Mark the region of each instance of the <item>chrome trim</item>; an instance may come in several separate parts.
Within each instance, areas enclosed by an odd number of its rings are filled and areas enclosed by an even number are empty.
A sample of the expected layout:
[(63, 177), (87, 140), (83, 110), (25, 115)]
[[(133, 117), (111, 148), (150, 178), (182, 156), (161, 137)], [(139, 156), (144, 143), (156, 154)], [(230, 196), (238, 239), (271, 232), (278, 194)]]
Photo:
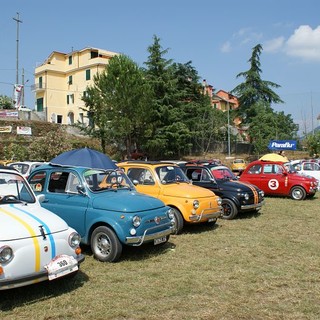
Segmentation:
[[(48, 280), (48, 274), (47, 270), (42, 270), (26, 276), (7, 279), (0, 279), (0, 291), (6, 289), (14, 288), (18, 286), (24, 286), (28, 284), (32, 284), (36, 281), (39, 282), (43, 281)], [(78, 267), (85, 259), (85, 255), (81, 254), (74, 258), (78, 261)]]
[(194, 222), (205, 221), (213, 218), (217, 218), (221, 217), (223, 213), (222, 210), (222, 206), (219, 206), (220, 211), (217, 211), (209, 213), (204, 213), (207, 211), (212, 211), (212, 208), (204, 209), (200, 214), (194, 215), (190, 215), (189, 217), (190, 221)]
[[(174, 233), (175, 227), (173, 222), (169, 222), (164, 225), (157, 225), (151, 228), (146, 229), (143, 234), (142, 236), (126, 237), (125, 243), (127, 244), (131, 244), (134, 246), (139, 246), (143, 244), (144, 242), (149, 241), (155, 240), (155, 239), (170, 235), (170, 234)], [(160, 231), (150, 234), (147, 235), (146, 233), (154, 229), (160, 229), (158, 228), (163, 227), (165, 226), (170, 226), (169, 228), (162, 231)]]
[(241, 205), (241, 210), (259, 209), (261, 209), (263, 204), (264, 204), (264, 201), (261, 201), (261, 202), (257, 204)]

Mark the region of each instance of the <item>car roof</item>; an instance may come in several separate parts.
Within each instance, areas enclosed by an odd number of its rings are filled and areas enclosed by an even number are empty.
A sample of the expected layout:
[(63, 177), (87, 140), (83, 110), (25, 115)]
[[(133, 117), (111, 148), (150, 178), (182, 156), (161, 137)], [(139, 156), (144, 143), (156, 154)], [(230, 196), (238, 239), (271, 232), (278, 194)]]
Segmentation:
[(127, 161), (118, 162), (117, 164), (118, 166), (125, 165), (129, 165), (133, 164), (133, 165), (137, 164), (144, 165), (157, 166), (162, 165), (162, 166), (167, 164), (168, 165), (173, 166), (177, 166), (177, 164), (169, 161), (168, 162), (155, 160), (156, 161), (151, 161), (133, 160), (125, 160)]

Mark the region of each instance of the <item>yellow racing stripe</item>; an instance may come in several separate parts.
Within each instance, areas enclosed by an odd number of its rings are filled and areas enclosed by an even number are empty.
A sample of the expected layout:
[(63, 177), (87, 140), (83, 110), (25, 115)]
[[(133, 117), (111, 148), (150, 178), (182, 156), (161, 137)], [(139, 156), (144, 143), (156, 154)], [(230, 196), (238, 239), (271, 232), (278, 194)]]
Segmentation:
[(35, 271), (38, 272), (40, 271), (40, 247), (38, 239), (36, 234), (31, 226), (23, 220), (14, 214), (2, 208), (0, 208), (0, 211), (6, 214), (12, 218), (17, 221), (27, 229), (33, 241), (34, 246), (35, 250)]
[(248, 187), (252, 190), (254, 197), (254, 204), (258, 204), (259, 200), (258, 192), (257, 191), (253, 185), (245, 183), (245, 182), (238, 181), (234, 181), (240, 184), (246, 185)]

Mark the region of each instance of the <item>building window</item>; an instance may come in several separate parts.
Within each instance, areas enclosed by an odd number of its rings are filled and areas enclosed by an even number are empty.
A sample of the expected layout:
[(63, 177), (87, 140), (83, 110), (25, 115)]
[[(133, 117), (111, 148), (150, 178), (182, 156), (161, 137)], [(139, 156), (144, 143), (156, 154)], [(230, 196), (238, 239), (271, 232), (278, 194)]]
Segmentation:
[(84, 117), (83, 113), (79, 113), (79, 121), (80, 123), (84, 123)]
[(74, 94), (68, 94), (67, 97), (67, 104), (73, 104), (74, 102)]
[(91, 78), (91, 72), (90, 71), (92, 70), (89, 69), (87, 70), (86, 71), (86, 80), (90, 80)]
[(36, 107), (37, 105), (37, 112), (43, 112), (44, 102), (43, 104), (44, 100), (43, 98), (39, 98), (39, 100), (38, 98), (36, 103), (37, 103)]
[(43, 79), (41, 75), (39, 78), (39, 89), (42, 89), (43, 87)]
[(69, 56), (69, 65), (73, 64), (72, 63), (72, 56)]
[(63, 116), (61, 115), (57, 115), (57, 122), (58, 124), (62, 124), (62, 122)]
[(98, 56), (98, 51), (91, 51), (91, 59), (99, 57)]
[(72, 85), (73, 81), (73, 80), (72, 76), (69, 76), (68, 84), (71, 85)]

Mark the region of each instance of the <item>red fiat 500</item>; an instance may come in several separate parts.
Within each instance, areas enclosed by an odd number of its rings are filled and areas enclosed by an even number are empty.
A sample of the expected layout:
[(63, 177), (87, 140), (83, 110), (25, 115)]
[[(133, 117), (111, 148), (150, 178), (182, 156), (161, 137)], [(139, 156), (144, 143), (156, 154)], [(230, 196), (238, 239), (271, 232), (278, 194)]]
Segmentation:
[(259, 161), (254, 161), (248, 164), (247, 167), (241, 175), (239, 180), (245, 182), (249, 182), (255, 185), (265, 192), (265, 195), (270, 195), (289, 196), (295, 200), (303, 200), (307, 197), (313, 197), (317, 190), (318, 181), (315, 178), (307, 176), (302, 176), (296, 173), (287, 170), (282, 162), (266, 161), (257, 160)]

